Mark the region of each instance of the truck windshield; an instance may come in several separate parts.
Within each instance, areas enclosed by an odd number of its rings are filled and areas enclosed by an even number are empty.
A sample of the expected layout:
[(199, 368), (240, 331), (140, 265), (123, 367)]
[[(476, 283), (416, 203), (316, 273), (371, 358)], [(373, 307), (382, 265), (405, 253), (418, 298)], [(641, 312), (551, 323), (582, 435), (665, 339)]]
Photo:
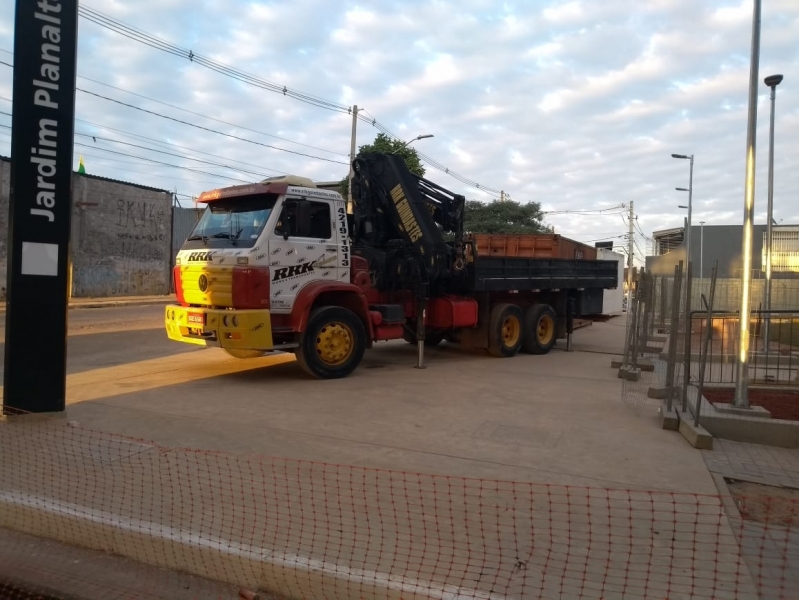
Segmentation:
[(237, 197), (209, 202), (205, 211), (184, 245), (184, 249), (206, 248), (227, 248), (231, 247), (246, 248), (254, 245), (271, 213), (277, 199), (277, 194)]

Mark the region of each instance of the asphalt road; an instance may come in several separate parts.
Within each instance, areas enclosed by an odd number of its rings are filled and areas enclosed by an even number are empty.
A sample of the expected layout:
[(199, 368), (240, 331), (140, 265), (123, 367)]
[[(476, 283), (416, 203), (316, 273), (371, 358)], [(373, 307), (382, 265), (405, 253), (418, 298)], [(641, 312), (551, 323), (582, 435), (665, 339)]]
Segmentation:
[[(150, 305), (69, 310), (69, 324), (67, 364), (69, 373), (76, 373), (103, 367), (114, 366), (149, 359), (196, 351), (195, 347), (170, 341), (167, 337), (163, 325), (163, 306)], [(5, 358), (5, 316), (0, 321), (0, 357)], [(0, 374), (3, 370), (4, 359), (0, 364)]]

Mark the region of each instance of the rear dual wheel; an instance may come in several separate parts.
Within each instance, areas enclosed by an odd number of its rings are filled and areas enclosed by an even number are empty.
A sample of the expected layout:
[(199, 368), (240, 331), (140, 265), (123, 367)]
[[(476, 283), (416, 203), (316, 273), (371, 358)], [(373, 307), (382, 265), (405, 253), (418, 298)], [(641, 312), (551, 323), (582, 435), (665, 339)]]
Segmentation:
[(523, 312), (521, 308), (513, 304), (503, 303), (494, 306), (491, 310), (489, 319), (488, 346), (489, 353), (495, 356), (504, 357), (514, 356), (521, 350), (531, 354), (545, 354), (549, 352), (556, 342), (556, 328), (557, 318), (555, 312), (549, 305), (543, 304), (533, 305)]
[(526, 353), (535, 354), (545, 354), (549, 352), (556, 342), (556, 328), (557, 318), (555, 312), (549, 305), (543, 304), (535, 304), (527, 309), (525, 313), (525, 332), (523, 345), (523, 349)]
[(494, 306), (491, 310), (489, 318), (488, 345), (489, 354), (500, 357), (509, 357), (515, 355), (523, 345), (524, 315), (521, 308), (513, 304), (503, 303)]

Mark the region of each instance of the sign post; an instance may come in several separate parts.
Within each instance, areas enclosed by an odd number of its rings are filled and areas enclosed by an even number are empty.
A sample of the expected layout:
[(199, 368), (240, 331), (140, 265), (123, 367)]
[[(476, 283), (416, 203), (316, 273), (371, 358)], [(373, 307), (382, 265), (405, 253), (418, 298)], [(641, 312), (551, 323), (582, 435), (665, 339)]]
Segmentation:
[(4, 412), (56, 412), (65, 409), (68, 273), (75, 96), (78, 0), (18, 0), (16, 1), (8, 252), (4, 390)]

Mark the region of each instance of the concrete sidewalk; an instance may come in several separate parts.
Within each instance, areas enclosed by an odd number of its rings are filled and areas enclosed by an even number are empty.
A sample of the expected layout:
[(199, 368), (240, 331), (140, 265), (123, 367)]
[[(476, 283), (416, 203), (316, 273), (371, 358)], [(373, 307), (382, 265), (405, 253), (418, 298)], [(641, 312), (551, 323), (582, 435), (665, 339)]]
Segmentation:
[[(69, 309), (109, 308), (111, 307), (134, 306), (141, 306), (165, 304), (177, 301), (173, 293), (169, 295), (129, 296), (124, 296), (101, 298), (73, 298), (69, 300)], [(6, 312), (6, 301), (0, 302), (0, 313)]]
[[(70, 375), (67, 414), (62, 419), (0, 422), (0, 525), (113, 552), (136, 560), (305, 597), (598, 598), (613, 597), (662, 598), (667, 591), (696, 598), (723, 598), (727, 579), (734, 581), (736, 598), (751, 598), (752, 588), (702, 456), (677, 435), (659, 428), (657, 416), (632, 412), (621, 401), (621, 384), (608, 359), (622, 350), (626, 322), (621, 318), (578, 330), (571, 354), (559, 348), (546, 355), (499, 359), (447, 345), (427, 351), (427, 369), (415, 370), (415, 347), (400, 342), (378, 344), (351, 378), (323, 382), (306, 378), (289, 354), (240, 362), (212, 348)], [(714, 566), (727, 564), (724, 581)], [(692, 523), (707, 525), (700, 531), (685, 528)]]

